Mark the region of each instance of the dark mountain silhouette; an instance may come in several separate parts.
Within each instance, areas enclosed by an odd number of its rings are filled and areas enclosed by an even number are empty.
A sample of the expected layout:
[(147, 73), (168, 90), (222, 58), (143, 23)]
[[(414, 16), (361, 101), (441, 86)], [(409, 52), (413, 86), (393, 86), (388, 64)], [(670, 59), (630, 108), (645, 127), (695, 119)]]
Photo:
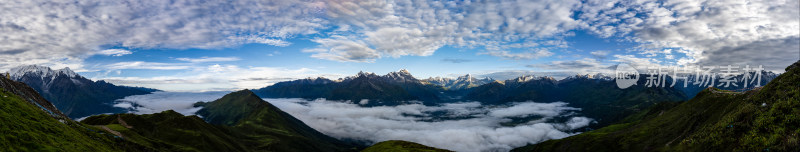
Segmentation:
[(7, 79), (6, 77), (1, 77), (0, 83), (0, 151), (111, 151), (152, 151), (152, 150), (134, 143), (124, 140), (100, 129), (77, 122), (70, 119), (63, 114), (52, 104), (39, 95), (34, 89), (22, 83)]
[(153, 89), (136, 87), (117, 86), (103, 81), (92, 81), (81, 76), (72, 71), (68, 68), (57, 70), (53, 70), (48, 67), (33, 65), (16, 67), (10, 70), (10, 75), (13, 80), (23, 82), (41, 94), (41, 96), (50, 101), (65, 114), (71, 118), (78, 118), (96, 114), (107, 113), (118, 113), (127, 112), (122, 108), (113, 107), (115, 100), (124, 98), (125, 96), (147, 94), (158, 90)]
[(325, 98), (331, 100), (343, 100), (361, 104), (365, 106), (397, 105), (406, 104), (412, 101), (422, 101), (427, 104), (434, 104), (440, 101), (438, 93), (444, 90), (442, 87), (430, 84), (424, 84), (419, 80), (415, 78), (406, 70), (402, 70), (395, 72), (391, 72), (384, 76), (380, 76), (373, 73), (359, 72), (357, 75), (337, 80), (331, 80), (324, 78), (310, 78), (284, 82), (280, 82), (270, 86), (255, 90), (253, 91), (261, 97), (268, 98), (303, 98), (310, 99)]

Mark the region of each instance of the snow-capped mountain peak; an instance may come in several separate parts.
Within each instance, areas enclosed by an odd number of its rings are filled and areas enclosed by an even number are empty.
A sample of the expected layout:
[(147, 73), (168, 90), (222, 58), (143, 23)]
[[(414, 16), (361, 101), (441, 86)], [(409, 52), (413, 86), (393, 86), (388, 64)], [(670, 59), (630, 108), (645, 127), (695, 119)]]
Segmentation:
[(461, 81), (472, 82), (472, 80), (473, 78), (471, 74), (467, 74), (463, 76), (459, 76), (456, 80), (457, 81)]
[(50, 68), (45, 66), (33, 65), (28, 65), (24, 66), (20, 66), (13, 68), (9, 70), (9, 73), (12, 79), (18, 79), (28, 74), (32, 74), (37, 76), (43, 79), (48, 78), (48, 77), (52, 79), (59, 75), (65, 75), (71, 78), (78, 77), (79, 75), (67, 67), (62, 69), (57, 70), (53, 70)]
[(405, 69), (401, 69), (396, 72), (391, 72), (383, 76), (384, 78), (397, 82), (420, 82), (416, 78), (411, 75), (409, 71)]
[(75, 77), (79, 75), (73, 71), (68, 67), (65, 67), (65, 68), (58, 70), (57, 69), (57, 73), (64, 74), (68, 76), (69, 77)]
[(410, 72), (408, 70), (404, 69), (401, 69), (397, 72), (403, 74), (410, 75)]

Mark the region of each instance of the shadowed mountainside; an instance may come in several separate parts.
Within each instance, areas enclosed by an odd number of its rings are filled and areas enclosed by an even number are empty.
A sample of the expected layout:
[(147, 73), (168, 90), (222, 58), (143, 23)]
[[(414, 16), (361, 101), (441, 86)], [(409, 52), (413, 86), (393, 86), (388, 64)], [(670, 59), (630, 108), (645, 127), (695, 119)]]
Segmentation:
[(786, 72), (776, 78), (763, 87), (745, 92), (735, 92), (712, 88), (705, 89), (692, 99), (686, 102), (678, 103), (662, 103), (636, 115), (631, 116), (620, 123), (562, 139), (548, 141), (515, 149), (514, 151), (792, 151), (800, 149), (800, 116), (800, 72), (800, 62), (797, 62), (786, 68)]
[(43, 97), (49, 101), (69, 117), (74, 119), (96, 114), (107, 113), (124, 113), (125, 109), (113, 107), (116, 99), (121, 99), (127, 96), (147, 94), (158, 90), (153, 89), (136, 87), (119, 86), (103, 81), (93, 81), (85, 78), (72, 71), (68, 68), (57, 70), (53, 70), (48, 67), (33, 65), (15, 67), (10, 70), (11, 78), (16, 81), (22, 82), (33, 88)]

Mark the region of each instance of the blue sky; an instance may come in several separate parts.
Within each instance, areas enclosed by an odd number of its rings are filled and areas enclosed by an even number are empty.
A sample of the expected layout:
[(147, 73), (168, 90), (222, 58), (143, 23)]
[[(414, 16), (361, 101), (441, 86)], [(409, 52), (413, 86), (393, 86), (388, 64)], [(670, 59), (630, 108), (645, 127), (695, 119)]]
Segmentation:
[(441, 76), (454, 77), (465, 74), (486, 75), (504, 72), (508, 75), (536, 74), (563, 77), (565, 73), (607, 73), (609, 66), (625, 62), (639, 68), (650, 66), (732, 65), (764, 65), (767, 70), (779, 72), (787, 65), (800, 59), (800, 11), (798, 1), (782, 1), (754, 2), (733, 0), (712, 2), (680, 0), (640, 1), (612, 0), (547, 0), (484, 2), (460, 1), (376, 1), (345, 0), (277, 1), (243, 1), (225, 2), (192, 0), (176, 2), (152, 0), (127, 2), (70, 0), (62, 2), (15, 0), (0, 5), (0, 31), (6, 34), (0, 38), (0, 70), (22, 65), (36, 64), (59, 68), (69, 67), (85, 77), (123, 85), (141, 86), (173, 91), (228, 90), (263, 87), (276, 82), (308, 77), (344, 77), (363, 71), (381, 74), (406, 68), (418, 78)]

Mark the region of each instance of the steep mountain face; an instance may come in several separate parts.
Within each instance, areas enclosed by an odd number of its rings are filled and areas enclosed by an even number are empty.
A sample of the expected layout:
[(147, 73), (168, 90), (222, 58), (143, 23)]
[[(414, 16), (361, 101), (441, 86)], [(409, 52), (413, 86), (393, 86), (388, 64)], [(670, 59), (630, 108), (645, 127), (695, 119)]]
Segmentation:
[(115, 137), (107, 132), (100, 131), (96, 128), (72, 121), (63, 114), (49, 102), (42, 97), (30, 87), (20, 82), (16, 82), (2, 77), (0, 80), (0, 94), (0, 151), (62, 151), (66, 150), (73, 151), (149, 151), (148, 149)]
[[(331, 95), (328, 99), (335, 100), (343, 100), (358, 101), (360, 104), (369, 106), (372, 105), (399, 105), (406, 101), (417, 100), (419, 99), (419, 97), (411, 95), (409, 91), (400, 86), (390, 82), (382, 80), (382, 77), (365, 75), (359, 75), (358, 77), (350, 79), (342, 83), (334, 89), (332, 90)], [(365, 103), (360, 101), (366, 99)], [(404, 81), (400, 81), (401, 83), (405, 83)], [(368, 102), (372, 99), (372, 103)]]
[(424, 83), (428, 83), (441, 86), (450, 90), (460, 90), (467, 89), (475, 87), (493, 82), (494, 80), (490, 78), (486, 78), (480, 79), (476, 78), (469, 74), (463, 76), (461, 76), (456, 79), (445, 78), (437, 77), (432, 77), (427, 79), (421, 80)]
[(354, 146), (342, 142), (336, 139), (323, 134), (313, 129), (294, 117), (263, 100), (247, 89), (242, 91), (234, 92), (212, 102), (195, 104), (204, 107), (196, 113), (211, 124), (223, 126), (235, 134), (238, 139), (247, 147), (252, 150), (259, 151), (342, 151), (351, 150)]
[(39, 95), (34, 89), (23, 83), (11, 80), (4, 77), (0, 79), (0, 87), (5, 91), (7, 91), (17, 96), (34, 105), (45, 112), (52, 117), (58, 120), (65, 121), (70, 119), (64, 114), (56, 107), (51, 103)]
[(364, 152), (388, 152), (386, 151), (393, 152), (452, 152), (449, 150), (435, 148), (412, 142), (397, 140), (388, 140), (390, 141), (385, 141), (377, 143), (361, 151)]
[(391, 72), (383, 76), (382, 76), (384, 80), (397, 83), (417, 83), (420, 81), (414, 77), (410, 74), (410, 72), (405, 69), (402, 69), (396, 72)]
[(712, 88), (708, 88), (702, 91), (689, 101), (680, 103), (662, 103), (644, 112), (632, 116), (617, 124), (558, 140), (553, 140), (516, 149), (515, 151), (665, 151), (794, 151), (800, 148), (800, 117), (797, 116), (800, 112), (800, 61), (786, 68), (786, 73), (782, 74), (761, 88), (757, 88), (746, 92), (735, 92)]
[(277, 83), (271, 86), (255, 90), (254, 91), (257, 95), (267, 98), (304, 98), (308, 99), (325, 98), (331, 100), (344, 100), (360, 104), (364, 106), (371, 106), (394, 105), (406, 104), (410, 101), (423, 101), (427, 104), (432, 104), (441, 100), (438, 93), (442, 91), (442, 87), (431, 84), (424, 84), (419, 80), (415, 78), (406, 70), (395, 71), (382, 76), (377, 75), (373, 73), (359, 72), (357, 75), (334, 81), (325, 78), (305, 79)]
[(111, 84), (101, 80), (96, 82), (85, 78), (72, 71), (68, 68), (57, 70), (53, 70), (47, 67), (32, 65), (13, 68), (9, 71), (11, 79), (25, 83), (41, 94), (41, 96), (50, 101), (65, 114), (71, 118), (78, 118), (90, 115), (104, 113), (123, 113), (125, 109), (113, 107), (114, 101), (131, 95), (135, 95), (146, 94), (157, 90), (152, 89), (132, 87), (118, 86)]

